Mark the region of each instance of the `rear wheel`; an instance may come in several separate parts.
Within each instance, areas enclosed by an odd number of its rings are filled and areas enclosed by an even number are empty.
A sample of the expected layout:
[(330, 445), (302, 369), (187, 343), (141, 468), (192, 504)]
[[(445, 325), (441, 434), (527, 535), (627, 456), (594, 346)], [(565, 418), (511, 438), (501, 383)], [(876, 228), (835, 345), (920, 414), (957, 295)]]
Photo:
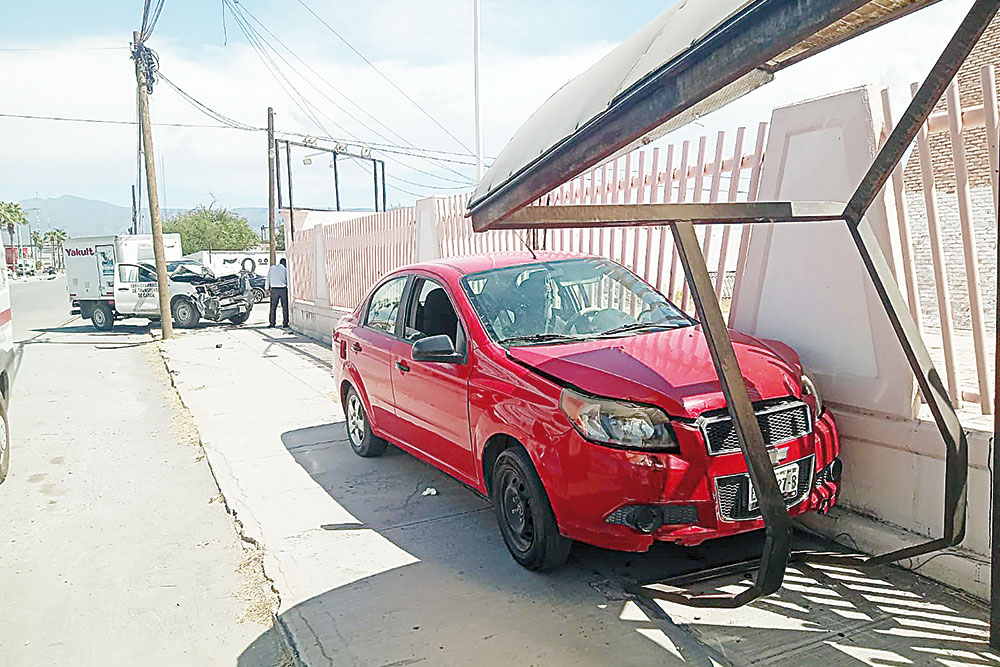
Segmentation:
[(260, 303), (264, 300), (265, 296), (264, 290), (260, 288), (255, 287), (251, 289), (252, 293), (252, 300), (254, 304)]
[(93, 326), (98, 330), (103, 331), (107, 331), (112, 329), (114, 322), (113, 314), (110, 306), (104, 303), (98, 303), (93, 306), (91, 312), (91, 318)]
[(173, 319), (176, 325), (181, 328), (190, 328), (196, 326), (200, 318), (200, 314), (192, 303), (187, 298), (179, 298), (173, 303), (172, 310)]
[(345, 397), (346, 423), (350, 444), (355, 453), (364, 458), (380, 456), (386, 450), (387, 442), (372, 433), (362, 400), (353, 387), (349, 387)]
[(558, 567), (567, 560), (573, 541), (560, 535), (555, 517), (543, 486), (527, 453), (519, 447), (512, 447), (501, 452), (494, 465), (491, 494), (502, 537), (513, 558), (522, 566), (531, 570), (543, 570)]
[(229, 319), (230, 322), (236, 325), (240, 325), (244, 323), (249, 319), (250, 315), (250, 311), (246, 312), (232, 316)]

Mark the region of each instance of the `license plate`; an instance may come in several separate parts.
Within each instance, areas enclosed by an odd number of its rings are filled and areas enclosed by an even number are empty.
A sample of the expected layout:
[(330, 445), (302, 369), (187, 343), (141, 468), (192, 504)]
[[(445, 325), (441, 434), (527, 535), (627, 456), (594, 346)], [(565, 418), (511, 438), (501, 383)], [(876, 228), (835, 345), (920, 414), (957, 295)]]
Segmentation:
[[(798, 490), (799, 466), (796, 462), (791, 464), (773, 469), (777, 480), (779, 490), (784, 498), (794, 497)], [(758, 508), (758, 502), (755, 491), (752, 484), (748, 480), (749, 494), (748, 510), (754, 510)]]

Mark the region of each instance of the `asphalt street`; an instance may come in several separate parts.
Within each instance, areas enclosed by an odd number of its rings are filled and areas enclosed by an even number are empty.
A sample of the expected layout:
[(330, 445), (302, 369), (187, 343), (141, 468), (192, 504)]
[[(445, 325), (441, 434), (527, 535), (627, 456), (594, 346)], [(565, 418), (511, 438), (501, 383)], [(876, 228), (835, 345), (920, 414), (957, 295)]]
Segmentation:
[(158, 665), (281, 664), (275, 641), (269, 639), (269, 590), (251, 551), (243, 547), (201, 450), (195, 430), (169, 383), (144, 321), (122, 321), (112, 332), (98, 333), (87, 322), (70, 316), (64, 278), (12, 283), (14, 336), (24, 353), (11, 398), (11, 470), (0, 494), (0, 665)]

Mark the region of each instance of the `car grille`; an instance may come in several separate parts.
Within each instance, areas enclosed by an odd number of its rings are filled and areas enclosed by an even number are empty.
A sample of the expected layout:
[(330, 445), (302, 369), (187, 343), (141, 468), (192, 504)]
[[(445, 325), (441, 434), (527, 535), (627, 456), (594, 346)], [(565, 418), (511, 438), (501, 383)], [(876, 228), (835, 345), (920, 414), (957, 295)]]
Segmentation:
[[(720, 517), (726, 521), (740, 521), (760, 518), (761, 514), (759, 508), (749, 510), (749, 498), (750, 478), (748, 473), (717, 477), (715, 480)], [(809, 493), (813, 486), (814, 468), (814, 455), (793, 462), (799, 466), (798, 483), (795, 495), (786, 497), (786, 506), (790, 508), (803, 500)]]
[(238, 296), (242, 293), (242, 282), (239, 276), (227, 279), (221, 279), (213, 283), (208, 283), (205, 287), (211, 296), (222, 298), (230, 298)]
[[(812, 431), (812, 423), (811, 412), (807, 404), (797, 399), (788, 398), (775, 401), (768, 401), (755, 404), (756, 415), (766, 446), (771, 447), (802, 437)], [(713, 455), (740, 451), (736, 430), (727, 409), (706, 413), (699, 417), (697, 422), (707, 445), (709, 453)]]

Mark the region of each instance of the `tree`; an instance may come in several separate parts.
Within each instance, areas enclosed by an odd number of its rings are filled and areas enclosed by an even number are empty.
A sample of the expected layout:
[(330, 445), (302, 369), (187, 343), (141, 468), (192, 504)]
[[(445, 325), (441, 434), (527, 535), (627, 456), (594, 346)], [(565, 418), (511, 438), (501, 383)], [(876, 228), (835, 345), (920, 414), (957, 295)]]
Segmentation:
[[(15, 237), (15, 225), (27, 225), (28, 221), (20, 203), (14, 202), (6, 202), (0, 201), (0, 225), (6, 226), (11, 245), (13, 246), (17, 245)], [(20, 263), (20, 257), (17, 262)]]
[(285, 233), (283, 225), (277, 226), (275, 242), (275, 249), (278, 251), (285, 251)]
[(64, 267), (64, 261), (62, 249), (63, 243), (68, 237), (67, 233), (60, 229), (55, 229), (49, 231), (44, 234), (43, 239), (52, 249), (53, 263), (59, 268)]
[(45, 242), (44, 236), (41, 232), (37, 231), (31, 231), (31, 241), (32, 245), (41, 250)]
[(162, 230), (166, 233), (180, 233), (183, 253), (189, 254), (205, 250), (227, 250), (244, 251), (259, 245), (261, 239), (250, 227), (246, 219), (224, 208), (217, 209), (212, 206), (202, 206), (179, 215), (165, 222)]

